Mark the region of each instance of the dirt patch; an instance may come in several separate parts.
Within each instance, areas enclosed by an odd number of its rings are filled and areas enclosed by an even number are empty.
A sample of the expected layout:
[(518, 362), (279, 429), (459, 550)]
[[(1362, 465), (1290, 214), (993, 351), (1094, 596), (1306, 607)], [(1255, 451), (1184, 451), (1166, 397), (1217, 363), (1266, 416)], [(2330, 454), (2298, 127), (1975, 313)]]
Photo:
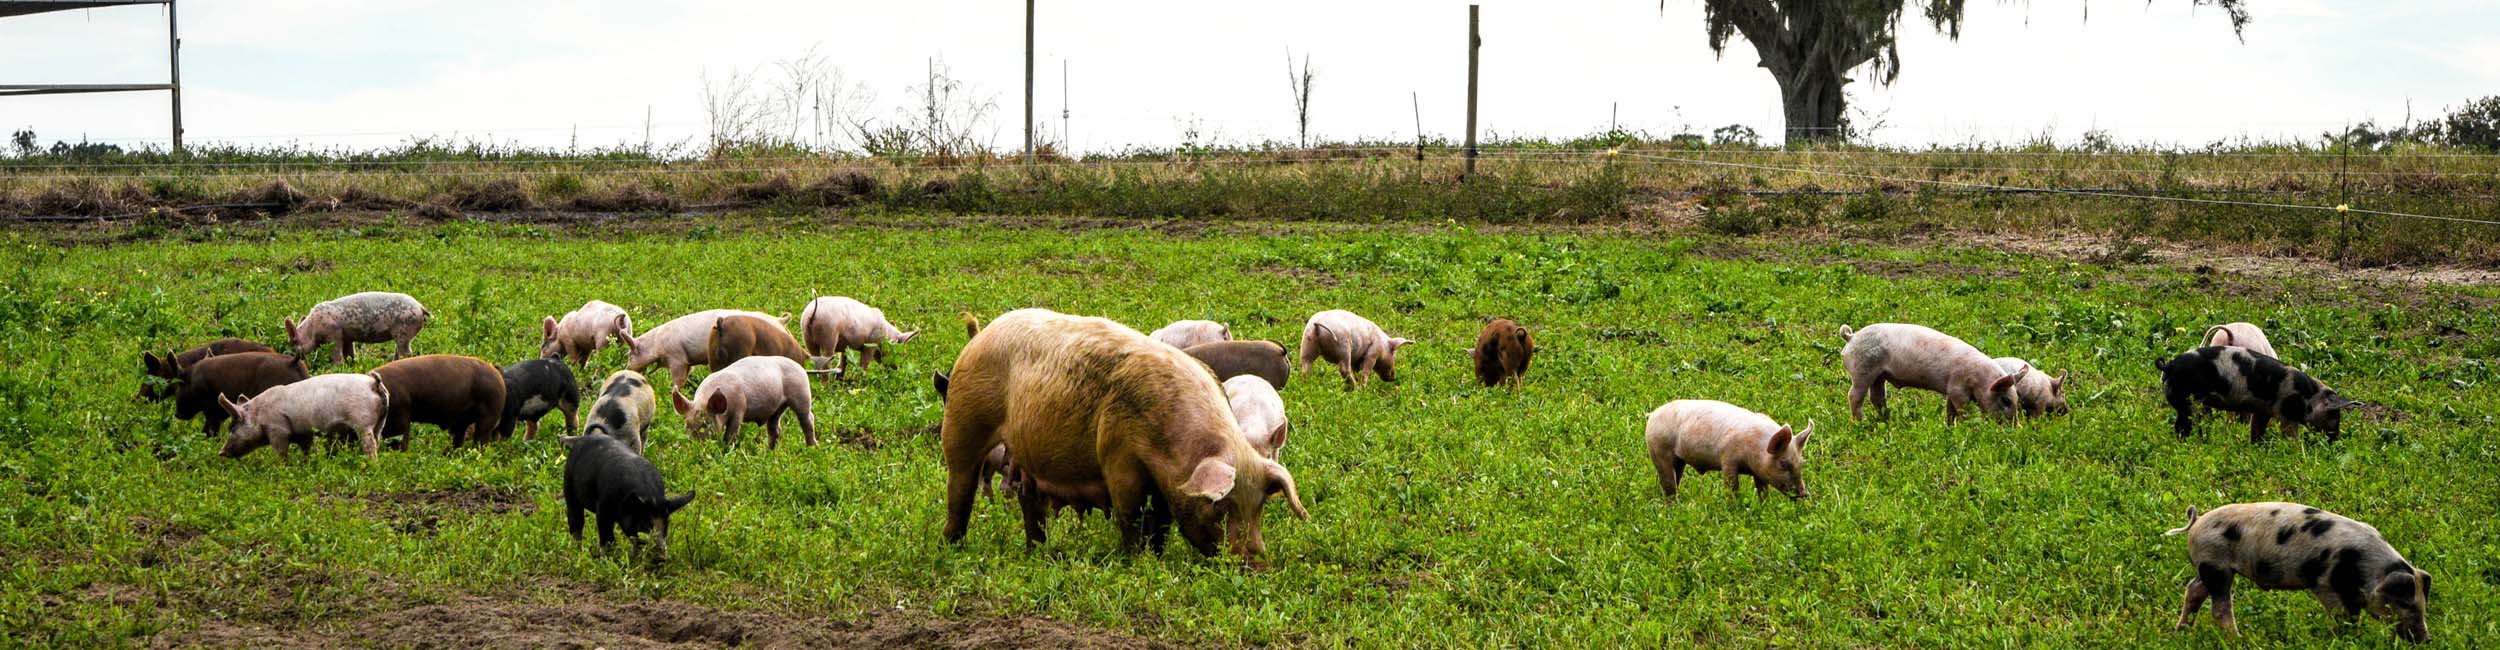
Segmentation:
[[(2151, 263), (2187, 269), (2207, 267), (2220, 271), (2269, 278), (2300, 277), (2417, 285), (2438, 284), (2500, 286), (2500, 270), (2441, 267), (2405, 268), (2346, 268), (2322, 259), (2268, 255), (2236, 250), (2205, 243), (2143, 242)], [(2110, 245), (2106, 236), (2080, 233), (2028, 233), (2024, 234), (1957, 232), (1950, 236), (1951, 242), (2046, 257), (2087, 260), (2104, 254)]]
[(377, 518), (391, 522), (403, 533), (418, 535), (432, 535), (446, 517), (460, 518), (511, 513), (527, 514), (536, 511), (536, 501), (524, 492), (513, 488), (480, 486), (471, 488), (442, 488), (408, 492), (390, 492), (369, 494), (361, 497), (369, 513), (379, 514)]

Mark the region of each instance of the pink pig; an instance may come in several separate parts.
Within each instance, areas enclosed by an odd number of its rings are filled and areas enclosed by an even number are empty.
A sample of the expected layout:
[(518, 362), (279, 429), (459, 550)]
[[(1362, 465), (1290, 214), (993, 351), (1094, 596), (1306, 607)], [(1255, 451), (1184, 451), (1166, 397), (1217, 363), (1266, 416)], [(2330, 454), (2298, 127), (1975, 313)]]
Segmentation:
[(2256, 325), (2245, 322), (2235, 322), (2208, 328), (2205, 333), (2207, 346), (2219, 346), (2240, 347), (2265, 356), (2280, 359), (2267, 336)]
[(1966, 407), (1975, 404), (1984, 413), (2010, 420), (2016, 409), (2014, 387), (2023, 371), (2009, 374), (1985, 354), (1964, 341), (1923, 326), (1881, 322), (1853, 332), (1844, 326), (1842, 336), (1847, 342), (1840, 353), (1852, 384), (1849, 395), (1852, 419), (1860, 417), (1862, 403), (1870, 398), (1880, 415), (1888, 411), (1886, 384), (1943, 393), (1947, 400), (1947, 424), (1957, 421)]
[(885, 358), (891, 347), (914, 339), (920, 330), (901, 330), (888, 321), (883, 311), (848, 297), (825, 296), (812, 300), (802, 312), (800, 324), (811, 365), (821, 368), (829, 358), (837, 366), (837, 376), (848, 377), (849, 360), (845, 353), (852, 350), (859, 351), (859, 363), (864, 368), (871, 363), (883, 361), (890, 368), (893, 363)]
[(407, 294), (384, 292), (361, 292), (316, 304), (300, 322), (290, 319), (283, 322), (297, 357), (307, 357), (323, 345), (335, 343), (334, 362), (343, 363), (354, 357), (353, 344), (392, 341), (396, 343), (395, 359), (410, 355), (412, 341), (426, 325), (430, 314), (417, 300)]
[(354, 435), (368, 458), (378, 455), (379, 431), (386, 419), (390, 394), (379, 378), (370, 374), (337, 373), (321, 375), (271, 388), (240, 403), (220, 394), (218, 403), (236, 418), (221, 452), (228, 457), (239, 457), (262, 446), (271, 446), (283, 463), (290, 444), (299, 444), (309, 453), (315, 434)]
[(1290, 425), (1285, 413), (1285, 407), (1280, 395), (1266, 380), (1254, 375), (1239, 375), (1223, 381), (1222, 386), (1241, 434), (1254, 450), (1270, 460), (1275, 459), (1286, 440)]
[(1308, 371), (1313, 359), (1324, 360), (1337, 365), (1349, 388), (1356, 387), (1358, 374), (1375, 373), (1384, 381), (1395, 382), (1394, 359), (1397, 349), (1414, 341), (1388, 336), (1383, 329), (1369, 320), (1346, 310), (1329, 310), (1316, 313), (1310, 317), (1302, 334), (1299, 371)]
[(1758, 497), (1771, 487), (1798, 499), (1808, 496), (1801, 477), (1802, 451), (1814, 428), (1811, 421), (1804, 432), (1796, 432), (1759, 413), (1716, 400), (1678, 400), (1667, 403), (1649, 414), (1645, 431), (1645, 441), (1664, 494), (1671, 499), (1677, 495), (1684, 467), (1691, 466), (1698, 473), (1721, 471), (1731, 494), (1739, 490), (1741, 476), (1753, 476)]
[(655, 364), (666, 366), (673, 381), (666, 389), (671, 392), (686, 382), (691, 368), (696, 365), (710, 366), (709, 344), (718, 319), (730, 316), (749, 316), (781, 323), (788, 317), (741, 310), (715, 309), (688, 314), (654, 327), (638, 336), (623, 332), (618, 333), (629, 350), (625, 369), (640, 372)]
[(1228, 326), (1218, 322), (1209, 320), (1180, 320), (1154, 331), (1150, 337), (1177, 348), (1184, 349), (1201, 344), (1232, 340)]
[(613, 304), (592, 299), (580, 308), (564, 315), (561, 320), (549, 315), (543, 320), (542, 357), (552, 359), (561, 357), (574, 364), (586, 368), (589, 359), (613, 339), (620, 341), (632, 331), (631, 319), (623, 309)]

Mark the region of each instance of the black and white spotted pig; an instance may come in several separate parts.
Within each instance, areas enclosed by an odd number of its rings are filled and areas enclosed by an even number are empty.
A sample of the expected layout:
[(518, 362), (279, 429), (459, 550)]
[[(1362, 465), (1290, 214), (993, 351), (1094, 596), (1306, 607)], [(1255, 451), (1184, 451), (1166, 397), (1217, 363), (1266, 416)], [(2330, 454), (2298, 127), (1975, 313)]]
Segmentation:
[(562, 414), (564, 421), (564, 435), (572, 435), (577, 430), (580, 390), (571, 368), (563, 361), (547, 358), (523, 360), (502, 369), (506, 392), (504, 412), (496, 433), (499, 439), (509, 439), (520, 423), (526, 422), (526, 436), (534, 440), (541, 419), (552, 412)]
[(2156, 360), (2153, 365), (2162, 372), (2166, 401), (2175, 410), (2174, 433), (2184, 438), (2192, 431), (2194, 406), (2199, 402), (2215, 410), (2251, 414), (2251, 442), (2262, 442), (2269, 418), (2281, 418), (2285, 435), (2295, 435), (2301, 425), (2323, 431), (2331, 441), (2339, 438), (2342, 413), (2361, 403), (2342, 396), (2302, 372), (2270, 357), (2237, 347), (2212, 346), (2185, 352), (2166, 362)]
[(2226, 631), (2236, 632), (2231, 591), (2236, 576), (2244, 576), (2262, 590), (2308, 590), (2325, 608), (2349, 616), (2365, 611), (2396, 622), (2398, 636), (2416, 643), (2428, 640), (2424, 614), (2430, 594), (2430, 576), (2409, 564), (2370, 525), (2297, 503), (2267, 502), (2224, 505), (2201, 515), (2191, 506), (2187, 526), (2167, 531), (2165, 535), (2187, 534), (2196, 577), (2187, 582), (2178, 628), (2186, 629), (2209, 596), (2213, 602), (2215, 623)]

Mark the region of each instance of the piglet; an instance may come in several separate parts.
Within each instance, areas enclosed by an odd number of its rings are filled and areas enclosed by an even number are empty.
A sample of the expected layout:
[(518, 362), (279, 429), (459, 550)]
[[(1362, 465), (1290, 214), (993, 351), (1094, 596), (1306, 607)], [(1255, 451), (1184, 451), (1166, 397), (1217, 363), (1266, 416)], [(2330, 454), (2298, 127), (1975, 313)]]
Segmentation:
[(2018, 377), (2014, 390), (2017, 411), (2026, 417), (2037, 418), (2052, 414), (2065, 414), (2069, 412), (2066, 400), (2064, 377), (2052, 377), (2044, 372), (2025, 372), (2036, 367), (2022, 359), (2014, 357), (2000, 357), (1993, 360), (2001, 370)]
[(160, 401), (174, 396), (177, 391), (175, 384), (180, 381), (186, 370), (213, 356), (246, 352), (273, 352), (268, 346), (244, 339), (227, 337), (178, 353), (170, 353), (162, 357), (143, 352), (143, 378), (137, 397), (147, 401)]
[(1375, 373), (1384, 381), (1395, 382), (1394, 359), (1398, 349), (1413, 342), (1409, 339), (1389, 337), (1380, 327), (1369, 320), (1346, 310), (1326, 310), (1309, 317), (1302, 334), (1298, 371), (1308, 371), (1313, 360), (1320, 359), (1337, 365), (1349, 389), (1356, 387), (1358, 374)]
[(585, 435), (559, 438), (569, 449), (565, 464), (564, 496), (566, 503), (568, 530), (577, 543), (581, 540), (585, 514), (596, 515), (601, 549), (612, 549), (619, 529), (632, 542), (635, 554), (642, 553), (642, 536), (647, 532), (652, 538), (653, 558), (665, 560), (671, 516), (690, 502), (695, 496), (691, 491), (675, 497), (666, 496), (665, 480), (650, 461), (614, 438), (602, 435)]
[(714, 367), (724, 366), (751, 356), (771, 356), (787, 358), (797, 362), (807, 361), (807, 357), (797, 340), (784, 329), (780, 321), (746, 316), (730, 316), (717, 319), (707, 345), (707, 358)]
[(606, 378), (598, 398), (594, 401), (582, 431), (584, 435), (605, 435), (617, 439), (636, 454), (644, 453), (647, 435), (656, 413), (655, 394), (649, 381), (642, 374), (628, 370), (619, 370)]
[(1489, 387), (1506, 384), (1516, 390), (1536, 350), (1533, 341), (1526, 329), (1509, 319), (1493, 319), (1481, 330), (1476, 345), (1468, 350), (1480, 384)]
[(2195, 577), (2187, 583), (2177, 629), (2187, 629), (2210, 596), (2216, 625), (2236, 634), (2232, 588), (2237, 577), (2247, 577), (2260, 590), (2307, 590), (2327, 609), (2351, 617), (2366, 611), (2395, 623), (2398, 636), (2415, 644), (2429, 640), (2425, 617), (2431, 582), (2429, 574), (2413, 567), (2370, 525), (2298, 503), (2264, 502), (2225, 505), (2201, 514), (2192, 506), (2187, 511), (2188, 525), (2163, 533), (2171, 536), (2187, 534)]
[(1966, 407), (1976, 405), (1982, 412), (2001, 418), (2011, 418), (2015, 408), (2014, 388), (2020, 373), (2009, 374), (1978, 349), (1961, 340), (1926, 327), (1912, 324), (1878, 323), (1853, 331), (1844, 326), (1841, 336), (1846, 342), (1840, 354), (1852, 385), (1849, 394), (1852, 419), (1860, 418), (1862, 403), (1870, 399), (1880, 414), (1888, 414), (1886, 384), (1939, 392), (1946, 397), (1948, 425), (1959, 419)]
[(411, 342), (426, 326), (430, 313), (417, 300), (407, 294), (384, 292), (363, 292), (316, 304), (301, 321), (287, 320), (284, 325), (297, 357), (308, 357), (323, 345), (335, 343), (334, 362), (343, 363), (354, 357), (353, 344), (391, 341), (396, 343), (394, 359), (407, 357), (411, 352)]
[(571, 368), (561, 361), (543, 358), (527, 360), (504, 367), (502, 371), (504, 386), (504, 408), (496, 432), (496, 438), (509, 439), (520, 422), (527, 421), (526, 437), (534, 439), (541, 419), (552, 412), (560, 412), (564, 419), (564, 435), (570, 435), (576, 431), (580, 389)]
[[(830, 358), (839, 374), (846, 374), (850, 364), (845, 352), (857, 350), (860, 364), (863, 368), (872, 363), (883, 362), (890, 368), (893, 363), (885, 358), (891, 346), (908, 342), (918, 335), (919, 330), (901, 330), (888, 321), (883, 311), (848, 297), (826, 296), (811, 300), (801, 315), (801, 327), (811, 365), (820, 369)], [(968, 329), (977, 330), (979, 322), (968, 312), (964, 312)]]
[(1648, 414), (1645, 436), (1646, 444), (1664, 494), (1671, 499), (1677, 495), (1684, 467), (1692, 466), (1697, 474), (1720, 471), (1731, 494), (1738, 492), (1741, 476), (1752, 476), (1758, 497), (1773, 487), (1795, 499), (1808, 496), (1801, 477), (1802, 451), (1815, 427), (1812, 420), (1803, 432), (1795, 432), (1766, 416), (1725, 402), (1706, 400), (1679, 400), (1669, 402)]
[(785, 318), (751, 311), (716, 309), (687, 314), (654, 327), (640, 335), (621, 335), (630, 352), (624, 369), (640, 372), (653, 365), (663, 365), (669, 372), (672, 382), (668, 387), (672, 393), (677, 386), (685, 383), (691, 368), (698, 365), (713, 366), (708, 356), (711, 337), (719, 319), (729, 316), (750, 316), (780, 323)]
[(767, 428), (769, 449), (778, 448), (782, 413), (795, 413), (808, 445), (815, 446), (818, 442), (812, 410), (812, 398), (805, 370), (795, 362), (783, 357), (761, 356), (742, 359), (706, 377), (692, 400), (672, 391), (673, 406), (683, 417), (688, 435), (700, 438), (714, 428), (721, 432), (725, 449), (733, 444), (744, 422), (762, 422)]
[(620, 341), (632, 331), (631, 318), (621, 307), (598, 300), (591, 300), (580, 308), (564, 315), (561, 320), (554, 316), (547, 316), (542, 322), (542, 357), (551, 359), (562, 358), (578, 366), (586, 367), (591, 357), (613, 340)]
[(262, 446), (271, 446), (283, 463), (290, 445), (300, 445), (309, 453), (315, 434), (357, 437), (363, 453), (369, 458), (378, 457), (379, 439), (391, 394), (381, 380), (370, 374), (324, 374), (267, 390), (240, 403), (220, 394), (219, 405), (236, 419), (221, 452), (228, 458), (238, 458)]
[(1184, 349), (1203, 344), (1232, 340), (1228, 325), (1219, 322), (1208, 320), (1180, 320), (1154, 331), (1150, 336), (1156, 340), (1180, 349)]
[(242, 352), (207, 357), (194, 364), (182, 365), (176, 369), (178, 374), (169, 381), (177, 419), (202, 418), (204, 433), (213, 437), (226, 433), (230, 413), (217, 405), (220, 396), (253, 397), (271, 388), (303, 380), (309, 376), (301, 360), (291, 356), (267, 352)]
[(1244, 375), (1253, 375), (1264, 379), (1274, 388), (1283, 389), (1290, 375), (1291, 365), (1282, 346), (1276, 342), (1261, 340), (1233, 340), (1207, 343), (1184, 348), (1185, 353), (1205, 364), (1220, 382)]
[(2205, 346), (2223, 346), (2244, 348), (2267, 357), (2280, 358), (2262, 330), (2253, 324), (2245, 322), (2235, 322), (2227, 324), (2212, 326), (2205, 331)]
[(2300, 426), (2308, 426), (2324, 432), (2331, 442), (2339, 438), (2342, 413), (2362, 403), (2337, 394), (2306, 374), (2279, 361), (2245, 348), (2212, 346), (2183, 353), (2168, 361), (2155, 360), (2154, 367), (2162, 373), (2166, 401), (2174, 410), (2174, 434), (2185, 438), (2193, 429), (2192, 415), (2197, 402), (2217, 410), (2251, 415), (2251, 442), (2263, 442), (2267, 420), (2281, 418), (2285, 435), (2296, 435)]
[(1275, 459), (1286, 440), (1290, 427), (1283, 402), (1276, 389), (1261, 378), (1253, 375), (1242, 375), (1225, 380), (1221, 384), (1241, 433), (1246, 442), (1265, 458)]

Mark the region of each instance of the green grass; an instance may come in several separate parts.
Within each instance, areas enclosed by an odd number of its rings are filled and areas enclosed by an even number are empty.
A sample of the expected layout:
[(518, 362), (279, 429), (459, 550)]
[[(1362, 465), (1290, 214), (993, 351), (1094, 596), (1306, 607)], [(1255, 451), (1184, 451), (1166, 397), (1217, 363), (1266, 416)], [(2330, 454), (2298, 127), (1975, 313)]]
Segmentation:
[[(2191, 633), (2170, 632), (2188, 570), (2183, 540), (2159, 536), (2191, 506), (2284, 498), (2369, 521), (2438, 582), (2430, 620), (2437, 646), (2462, 647), (2500, 635), (2500, 452), (2491, 440), (2500, 392), (2493, 290), (2432, 287), (2370, 292), (2330, 278), (2209, 283), (2183, 272), (2085, 265), (1989, 252), (1431, 228), (1222, 227), (1180, 237), (1139, 230), (816, 227), (770, 221), (662, 231), (564, 231), (466, 224), (359, 232), (218, 230), (184, 240), (67, 248), (21, 232), (0, 243), (0, 645), (140, 645), (211, 618), (293, 624), (352, 619), (384, 585), (417, 601), (584, 584), (616, 595), (847, 619), (898, 606), (953, 616), (1036, 615), (1188, 644), (1621, 646), (1675, 644), (1898, 647), (2399, 646), (2384, 624), (2341, 625), (2303, 593), (2243, 591), (2237, 643), (2203, 622)], [(371, 288), (412, 292), (437, 315), (416, 346), (508, 363), (535, 353), (538, 319), (598, 298), (625, 306), (643, 328), (691, 310), (730, 307), (793, 312), (816, 294), (855, 295), (928, 332), (863, 381), (817, 387), (819, 424), (859, 443), (765, 450), (754, 428), (733, 451), (687, 439), (671, 416), (655, 429), (652, 456), (675, 487), (702, 493), (679, 517), (669, 564), (644, 568), (597, 557), (563, 535), (557, 444), (518, 441), (444, 453), (445, 435), (421, 425), (417, 446), (372, 460), (336, 452), (281, 467), (267, 452), (232, 461), (164, 406), (133, 403), (137, 354), (230, 334), (275, 341), (280, 320), (326, 298)], [(1308, 313), (1347, 307), (1421, 343), (1402, 352), (1399, 383), (1346, 392), (1329, 371), (1298, 375), (1284, 393), (1296, 430), (1281, 460), (1294, 470), (1315, 521), (1269, 509), (1267, 570), (1190, 554), (1123, 556), (1104, 518), (1056, 519), (1048, 546), (1028, 554), (1010, 504), (983, 502), (961, 549), (939, 544), (943, 474), (930, 428), (942, 408), (927, 379), (965, 343), (953, 313), (993, 314), (1028, 305), (1114, 318), (1146, 330), (1182, 317), (1225, 320), (1240, 337), (1292, 340)], [(1978, 420), (1947, 428), (1934, 394), (1904, 393), (1890, 421), (1850, 422), (1836, 352), (1840, 325), (1920, 322), (2073, 376), (2074, 415), (2013, 428)], [(2287, 357), (2343, 392), (2385, 407), (2348, 422), (2344, 440), (2249, 441), (2219, 417), (2188, 439), (2172, 438), (2150, 359), (2192, 346), (2201, 326), (2233, 319), (2263, 324)], [(1643, 415), (1674, 398), (1719, 398), (1817, 429), (1805, 469), (1812, 500), (1730, 498), (1711, 477), (1666, 504), (1639, 443)], [(536, 500), (534, 512), (446, 514), (431, 530), (409, 530), (359, 495), (475, 486), (509, 486)], [(1545, 347), (1520, 392), (1473, 387), (1463, 351), (1484, 316), (1520, 319)], [(1860, 273), (1862, 259), (1913, 273)]]

